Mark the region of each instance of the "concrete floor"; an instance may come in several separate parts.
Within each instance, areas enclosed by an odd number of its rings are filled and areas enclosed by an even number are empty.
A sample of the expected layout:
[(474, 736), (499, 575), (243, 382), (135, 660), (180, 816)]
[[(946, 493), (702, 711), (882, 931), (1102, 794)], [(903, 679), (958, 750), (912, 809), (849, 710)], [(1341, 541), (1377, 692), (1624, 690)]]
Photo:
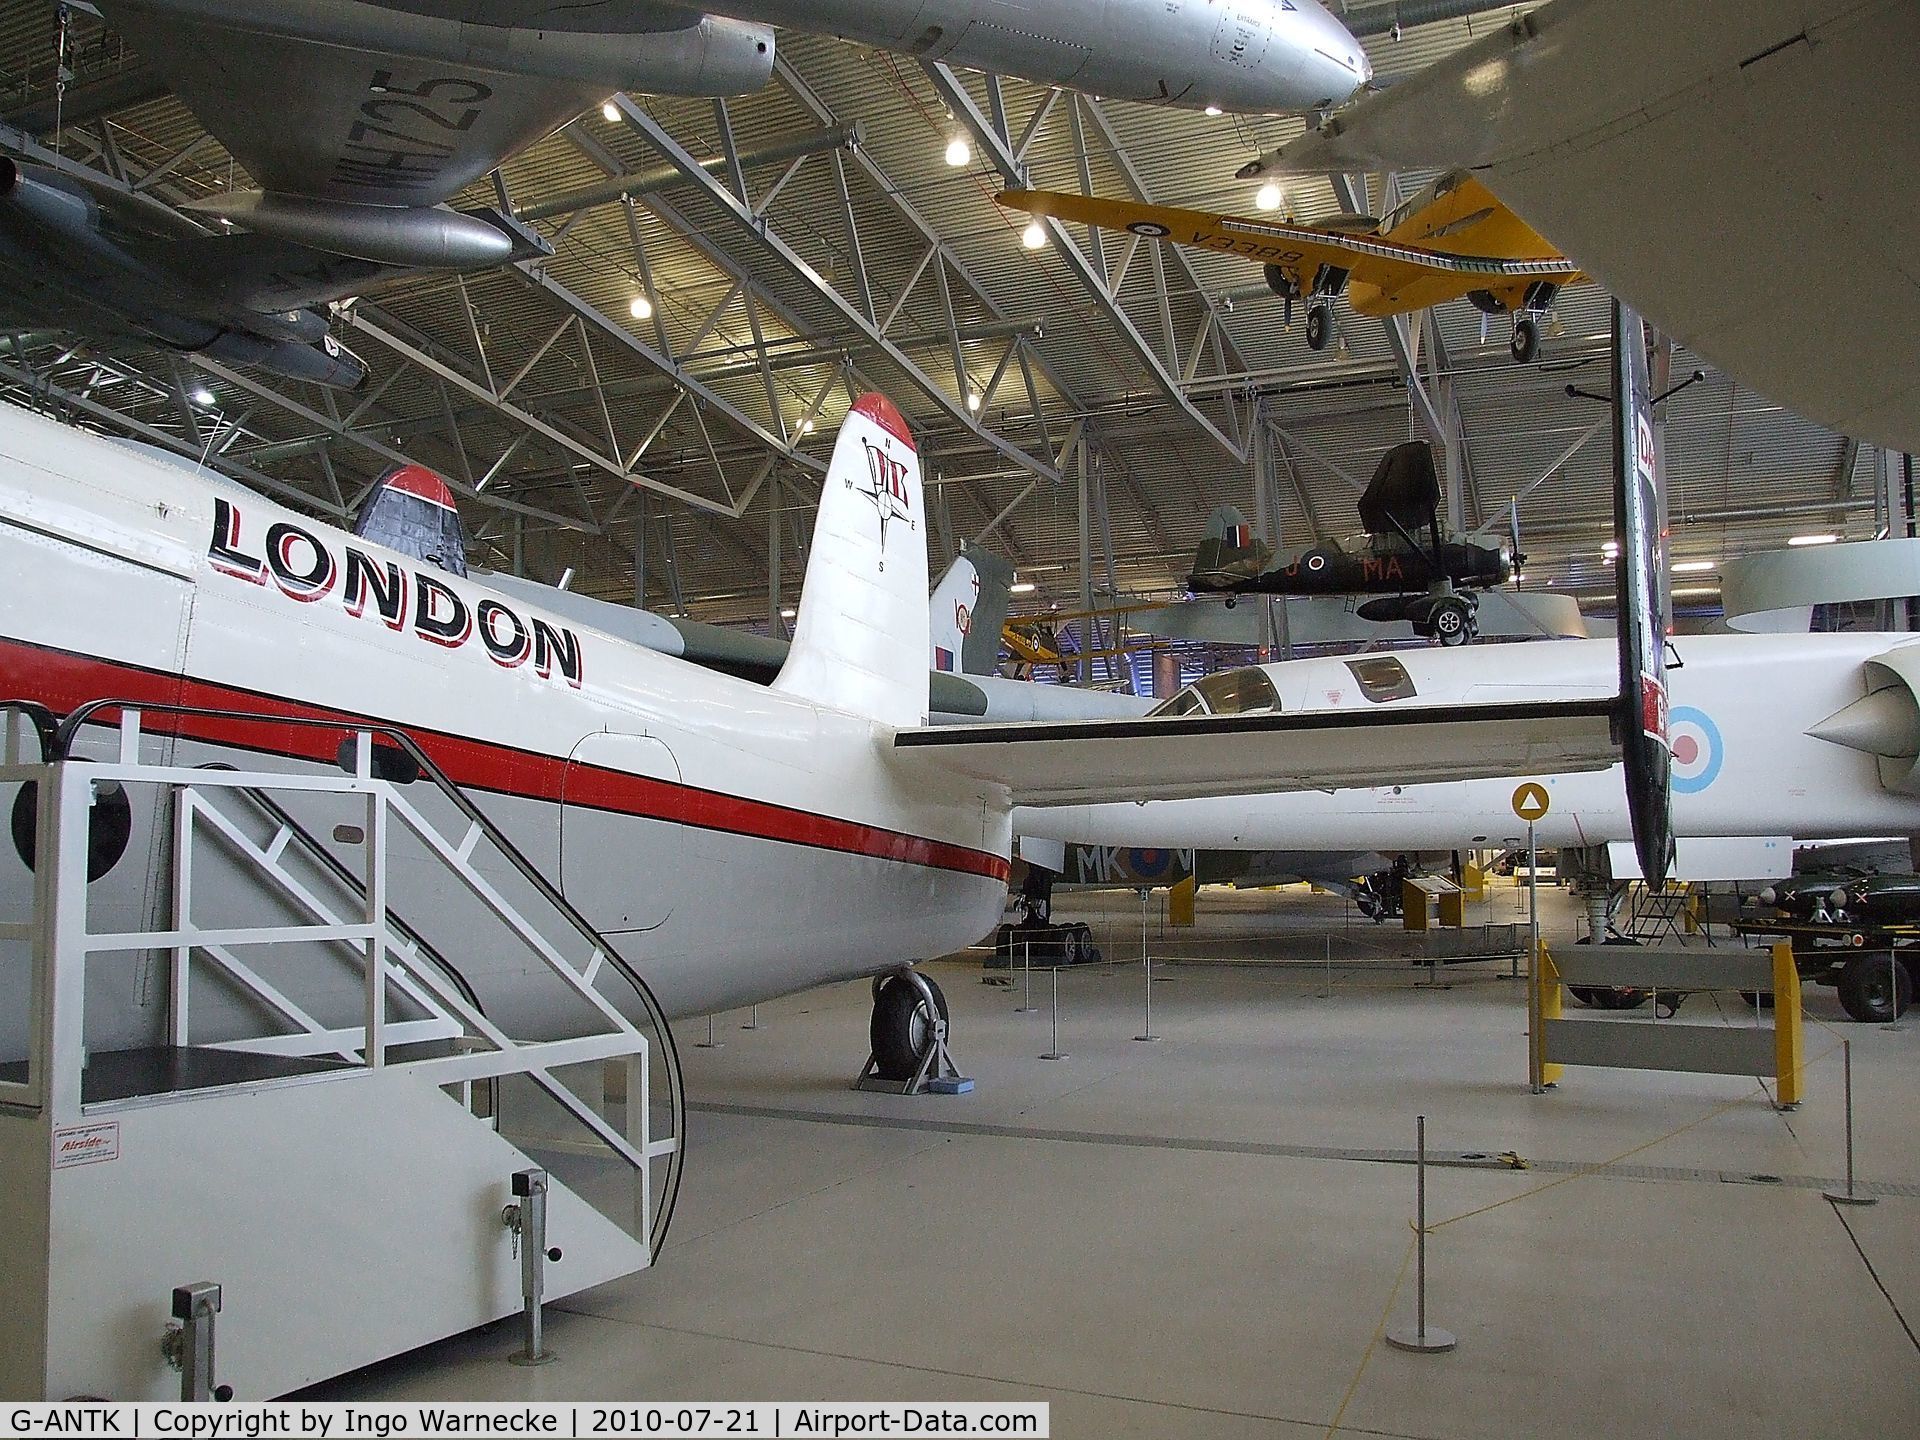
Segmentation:
[[(327, 1385), (315, 1398), (1050, 1400), (1055, 1437), (1503, 1436), (1920, 1437), (1920, 1012), (1897, 1030), (1846, 1023), (1830, 990), (1808, 987), (1808, 1100), (1796, 1114), (1776, 1113), (1755, 1080), (1578, 1069), (1551, 1095), (1527, 1092), (1524, 987), (1488, 962), (1443, 971), (1436, 989), (1400, 958), (1396, 931), (1354, 926), (1330, 897), (1207, 894), (1196, 932), (1154, 932), (1162, 982), (1154, 985), (1155, 1044), (1134, 1041), (1145, 1022), (1137, 904), (1130, 895), (1070, 903), (1127, 962), (1060, 975), (1060, 1062), (1037, 1058), (1052, 1045), (1046, 975), (1033, 977), (1039, 1014), (1012, 1014), (1021, 992), (983, 984), (977, 962), (933, 965), (954, 1010), (956, 1054), (980, 1086), (968, 1097), (887, 1098), (846, 1088), (863, 1052), (869, 995), (863, 983), (816, 992), (715, 1021), (723, 1049), (696, 1049), (703, 1022), (680, 1027), (693, 1110), (686, 1184), (669, 1248), (654, 1271), (562, 1303), (549, 1324), (559, 1363), (536, 1371), (508, 1367), (509, 1329), (468, 1335)], [(1430, 1170), (1430, 1320), (1460, 1336), (1456, 1353), (1414, 1357), (1376, 1342), (1382, 1323), (1410, 1320), (1414, 1115), (1447, 1165)], [(1838, 1038), (1854, 1040), (1859, 1176), (1879, 1204), (1840, 1212), (1819, 1194), (1844, 1172)], [(1752, 1025), (1751, 1012), (1701, 996), (1681, 1019)], [(1565, 899), (1553, 891), (1544, 906), (1549, 936), (1572, 933)], [(1523, 1173), (1486, 1159), (1511, 1150), (1530, 1163)], [(1500, 892), (1496, 920), (1518, 913), (1513, 892)]]

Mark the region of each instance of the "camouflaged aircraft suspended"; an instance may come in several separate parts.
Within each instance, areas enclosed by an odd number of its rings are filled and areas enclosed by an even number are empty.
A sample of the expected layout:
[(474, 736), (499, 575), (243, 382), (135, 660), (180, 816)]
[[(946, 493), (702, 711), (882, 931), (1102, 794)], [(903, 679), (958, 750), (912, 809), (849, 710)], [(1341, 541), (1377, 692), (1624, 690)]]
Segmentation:
[(1466, 643), (1477, 635), (1477, 602), (1473, 590), (1494, 588), (1516, 578), (1526, 557), (1519, 551), (1517, 505), (1510, 513), (1512, 532), (1508, 543), (1490, 546), (1443, 532), (1439, 514), (1440, 489), (1429, 444), (1415, 440), (1392, 448), (1383, 456), (1357, 507), (1367, 534), (1347, 540), (1326, 539), (1277, 560), (1233, 506), (1217, 509), (1197, 550), (1188, 585), (1194, 592), (1225, 593), (1229, 607), (1240, 594), (1376, 596), (1357, 607), (1360, 618), (1381, 623), (1410, 621), (1416, 633), (1450, 646)]
[(1024, 212), (1238, 256), (1262, 265), (1269, 288), (1286, 300), (1285, 323), (1291, 325), (1294, 302), (1306, 304), (1306, 340), (1310, 350), (1323, 351), (1334, 338), (1333, 302), (1343, 295), (1358, 314), (1381, 317), (1411, 313), (1464, 297), (1484, 313), (1513, 316), (1511, 351), (1516, 361), (1527, 363), (1538, 355), (1540, 319), (1562, 287), (1584, 278), (1576, 267), (1467, 172), (1452, 170), (1383, 217), (1340, 215), (1307, 225), (1058, 192), (1010, 189), (997, 197), (1001, 205)]

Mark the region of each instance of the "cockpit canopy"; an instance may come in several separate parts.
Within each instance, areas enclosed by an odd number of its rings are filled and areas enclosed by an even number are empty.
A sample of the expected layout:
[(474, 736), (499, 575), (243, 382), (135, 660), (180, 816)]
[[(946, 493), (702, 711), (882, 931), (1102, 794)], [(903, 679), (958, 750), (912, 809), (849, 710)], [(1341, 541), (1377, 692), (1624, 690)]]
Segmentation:
[(1278, 695), (1266, 672), (1258, 667), (1247, 667), (1217, 673), (1203, 678), (1183, 689), (1150, 712), (1154, 716), (1217, 715), (1236, 715), (1277, 712), (1282, 708)]

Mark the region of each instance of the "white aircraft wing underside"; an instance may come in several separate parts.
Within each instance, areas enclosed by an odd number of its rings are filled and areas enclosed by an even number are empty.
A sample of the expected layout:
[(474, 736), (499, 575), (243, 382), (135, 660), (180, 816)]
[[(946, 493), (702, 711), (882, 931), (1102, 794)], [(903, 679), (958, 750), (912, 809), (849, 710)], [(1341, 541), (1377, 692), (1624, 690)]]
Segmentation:
[(1667, 333), (1763, 395), (1849, 436), (1908, 451), (1920, 449), (1920, 368), (1912, 363), (1913, 336), (1920, 331), (1920, 186), (1920, 92), (1912, 72), (1920, 47), (1920, 5), (1903, 0), (1558, 0), (1420, 74), (1351, 106), (1259, 165), (1290, 172), (1466, 165), (1544, 236)]
[(1488, 706), (1388, 707), (1368, 710), (950, 726), (901, 731), (895, 737), (895, 759), (906, 766), (929, 765), (1009, 788), (1015, 804), (1043, 806), (1103, 801), (1136, 801), (1419, 783), (1603, 769), (1619, 760), (1611, 723), (1619, 702), (1609, 699)]

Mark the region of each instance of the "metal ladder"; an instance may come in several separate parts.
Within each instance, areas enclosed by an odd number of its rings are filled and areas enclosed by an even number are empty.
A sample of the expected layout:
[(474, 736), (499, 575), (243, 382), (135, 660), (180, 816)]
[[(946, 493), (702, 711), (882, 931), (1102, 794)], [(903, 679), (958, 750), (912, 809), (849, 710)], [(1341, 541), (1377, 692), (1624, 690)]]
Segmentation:
[[(27, 924), (0, 925), (0, 935), (34, 945), (36, 1027), (24, 1080), (0, 1079), (0, 1103), (81, 1108), (82, 1066), (54, 1034), (47, 1011), (70, 1014), (83, 1003), (85, 961), (101, 952), (161, 952), (168, 956), (167, 1044), (183, 1052), (194, 1049), (195, 996), (208, 971), (273, 1019), (277, 1033), (229, 1037), (199, 1048), (368, 1068), (406, 1066), (471, 1104), (473, 1084), (523, 1077), (633, 1174), (635, 1197), (631, 1221), (618, 1221), (656, 1256), (670, 1226), (684, 1162), (685, 1105), (678, 1055), (666, 1017), (646, 983), (497, 825), (401, 730), (370, 724), (102, 699), (53, 724), (34, 707), (0, 706), (32, 721), (43, 753), (40, 764), (22, 763), (16, 723), (0, 779), (39, 783), (35, 913)], [(403, 842), (441, 876), (440, 904), (452, 893), (539, 966), (534, 971), (588, 1021), (585, 1033), (523, 1040), (491, 1016), (465, 975), (395, 905), (389, 852)], [(167, 795), (169, 926), (107, 934), (88, 931), (87, 844), (93, 797), (114, 786), (160, 788)], [(344, 735), (343, 766), (280, 771), (196, 768), (142, 758), (143, 720), (154, 713), (171, 717), (165, 740), (197, 738), (235, 721)], [(365, 1005), (351, 1023), (321, 1014), (241, 953), (287, 945), (317, 946), (359, 965)], [(193, 918), (211, 845), (228, 866), (239, 862), (294, 923), (201, 925)], [(291, 812), (302, 799), (352, 805), (365, 864), (350, 865)], [(555, 1072), (626, 1062), (622, 1123), (616, 1123)], [(116, 754), (100, 763), (75, 763), (82, 727), (103, 725), (106, 712), (118, 712)], [(632, 996), (631, 1017), (599, 988), (608, 981)], [(419, 804), (403, 792), (424, 783)]]

